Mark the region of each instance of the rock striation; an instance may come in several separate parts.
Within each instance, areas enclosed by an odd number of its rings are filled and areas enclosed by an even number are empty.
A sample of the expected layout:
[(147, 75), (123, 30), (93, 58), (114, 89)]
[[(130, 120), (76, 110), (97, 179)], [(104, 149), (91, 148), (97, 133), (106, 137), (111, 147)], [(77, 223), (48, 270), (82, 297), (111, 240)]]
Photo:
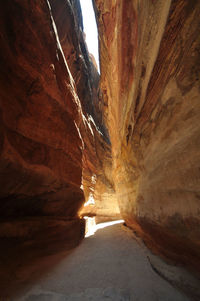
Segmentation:
[[(0, 238), (19, 242), (47, 248), (53, 246), (62, 244), (70, 248), (78, 244), (84, 235), (84, 219), (80, 218), (86, 214), (114, 215), (119, 213), (119, 207), (115, 198), (110, 202), (106, 202), (109, 196), (114, 195), (114, 188), (110, 171), (112, 163), (109, 135), (104, 124), (102, 110), (103, 100), (101, 91), (99, 87), (99, 74), (96, 68), (94, 58), (89, 54), (84, 38), (82, 19), (79, 1), (54, 0), (35, 2), (10, 0), (2, 4), (0, 15), (1, 19), (0, 24), (1, 41), (0, 58), (1, 69), (0, 74), (0, 188)], [(84, 202), (96, 198), (96, 203), (91, 206), (82, 209)]]
[[(110, 139), (106, 128), (104, 124), (103, 111), (103, 99), (101, 90), (99, 86), (100, 75), (97, 70), (95, 59), (88, 51), (84, 38), (83, 28), (80, 5), (79, 1), (65, 1), (61, 0), (57, 1), (50, 0), (53, 15), (56, 25), (60, 42), (68, 65), (74, 80), (78, 97), (79, 97), (84, 117), (77, 125), (79, 129), (83, 142), (82, 177), (82, 182), (84, 193), (86, 203), (91, 204), (83, 208), (79, 212), (81, 216), (88, 215), (97, 215), (111, 217), (120, 216), (118, 204), (115, 195), (114, 186), (111, 172), (112, 168), (112, 164), (110, 144)], [(72, 27), (74, 31), (72, 35)]]
[(199, 100), (200, 88), (199, 82), (200, 70), (200, 38), (199, 34), (200, 24), (200, 2), (194, 1), (173, 0), (169, 1), (159, 0), (137, 1), (94, 0), (99, 32), (101, 60), (101, 86), (104, 102), (103, 106), (112, 146), (112, 172), (114, 185), (121, 212), (127, 224), (139, 233), (143, 238), (148, 246), (157, 252), (196, 269), (200, 269), (200, 215), (199, 206), (200, 168), (199, 164), (200, 160), (200, 104)]
[[(71, 246), (76, 245), (84, 235), (84, 221), (79, 219), (77, 212), (84, 202), (84, 195), (81, 188), (82, 172), (82, 142), (77, 126), (83, 119), (81, 104), (76, 91), (74, 80), (60, 43), (50, 5), (48, 1), (31, 2), (26, 0), (20, 1), (15, 0), (2, 3), (0, 15), (1, 48), (0, 53), (0, 139), (0, 215), (1, 219), (0, 238), (8, 238), (34, 241), (38, 236), (54, 244), (61, 239)], [(71, 37), (74, 33), (72, 27)]]
[(77, 245), (84, 236), (84, 215), (110, 218), (123, 217), (127, 225), (136, 231), (152, 250), (174, 260), (200, 271), (200, 213), (199, 209), (200, 163), (200, 107), (199, 98), (200, 52), (199, 21), (200, 7), (199, 1), (179, 0), (139, 1), (93, 0), (99, 29), (101, 77), (96, 68), (96, 64), (85, 43), (80, 4), (78, 0), (48, 0), (44, 1), (8, 0), (1, 3), (0, 18), (0, 173), (0, 237), (5, 255), (7, 247), (23, 244), (33, 250), (46, 249), (51, 245), (55, 251), (61, 245), (68, 249)]

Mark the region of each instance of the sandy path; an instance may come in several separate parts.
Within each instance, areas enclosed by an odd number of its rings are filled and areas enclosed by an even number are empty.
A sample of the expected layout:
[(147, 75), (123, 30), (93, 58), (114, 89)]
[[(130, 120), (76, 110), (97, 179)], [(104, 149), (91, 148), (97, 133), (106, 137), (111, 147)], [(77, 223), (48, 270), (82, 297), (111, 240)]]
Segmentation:
[(184, 301), (189, 300), (156, 273), (152, 269), (147, 258), (144, 250), (136, 241), (131, 231), (126, 229), (122, 224), (117, 224), (98, 230), (94, 235), (87, 238), (67, 257), (63, 259), (60, 263), (27, 292), (17, 300), (36, 301), (36, 300), (47, 301), (86, 301), (90, 300), (97, 301), (101, 300), (126, 301)]

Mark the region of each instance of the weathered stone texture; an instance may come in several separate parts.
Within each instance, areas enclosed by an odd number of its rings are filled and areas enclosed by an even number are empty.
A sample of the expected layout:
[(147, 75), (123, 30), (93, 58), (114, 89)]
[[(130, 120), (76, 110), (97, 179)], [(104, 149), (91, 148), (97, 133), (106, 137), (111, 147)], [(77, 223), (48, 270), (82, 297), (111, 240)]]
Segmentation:
[[(82, 162), (83, 174), (82, 181), (86, 202), (92, 199), (96, 204), (85, 207), (79, 212), (82, 215), (88, 214), (93, 215), (119, 216), (119, 208), (114, 191), (111, 171), (112, 167), (110, 144), (108, 133), (104, 124), (103, 113), (103, 102), (102, 93), (99, 87), (99, 82), (100, 76), (95, 66), (95, 62), (93, 56), (89, 53), (84, 40), (83, 28), (80, 10), (79, 1), (68, 1), (60, 0), (58, 1), (50, 0), (52, 8), (52, 13), (57, 27), (59, 39), (70, 70), (74, 79), (77, 93), (79, 97), (84, 115), (84, 120), (76, 124), (79, 128), (83, 141), (83, 157)], [(75, 34), (72, 34), (72, 27), (73, 29)]]
[(199, 209), (200, 163), (200, 94), (199, 78), (200, 72), (200, 38), (199, 34), (200, 26), (200, 3), (196, 1), (113, 1), (106, 1), (96, 0), (96, 11), (100, 36), (101, 56), (101, 68), (102, 74), (101, 87), (104, 94), (104, 109), (112, 145), (113, 169), (113, 179), (117, 196), (122, 214), (129, 226), (137, 230), (151, 248), (178, 261), (183, 262), (196, 268), (200, 268), (200, 213)]
[[(83, 236), (84, 230), (84, 220), (79, 219), (79, 211), (84, 203), (84, 199), (88, 200), (90, 196), (96, 199), (95, 214), (100, 209), (100, 214), (108, 214), (115, 215), (115, 211), (120, 212), (115, 198), (106, 207), (102, 199), (114, 193), (112, 178), (110, 172), (111, 162), (109, 138), (103, 121), (102, 110), (103, 99), (99, 84), (99, 75), (95, 66), (94, 60), (88, 51), (85, 43), (79, 1), (60, 0), (56, 1), (21, 1), (15, 0), (6, 2), (1, 5), (0, 20), (1, 43), (0, 52), (1, 69), (0, 74), (0, 149), (1, 153), (0, 162), (0, 212), (1, 222), (0, 237), (35, 241), (42, 235), (47, 242), (57, 242), (64, 237), (66, 244), (71, 246), (76, 245)], [(74, 238), (72, 234), (71, 226), (74, 230)], [(56, 229), (57, 236), (55, 236), (54, 228)]]
[[(62, 230), (67, 241), (67, 233), (66, 228), (73, 221), (83, 226), (83, 222), (78, 219), (77, 213), (84, 201), (83, 192), (80, 188), (82, 175), (82, 143), (76, 125), (82, 120), (81, 105), (76, 92), (73, 79), (64, 56), (58, 37), (48, 1), (8, 1), (1, 2), (0, 19), (1, 44), (0, 51), (0, 131), (0, 146), (1, 150), (0, 163), (0, 206), (1, 226), (0, 237), (21, 236), (22, 230), (17, 231), (20, 220), (36, 229), (30, 232), (37, 236), (39, 232), (39, 225), (46, 222), (44, 216), (54, 217), (52, 223), (52, 229), (57, 227), (59, 234)], [(70, 240), (77, 242), (83, 235), (84, 230), (79, 231), (81, 227), (74, 227), (74, 239), (70, 233)], [(9, 219), (10, 223), (10, 232), (2, 231), (9, 225), (4, 223)], [(50, 229), (51, 217), (47, 225), (40, 229)], [(29, 239), (30, 233), (24, 231), (24, 239)], [(13, 223), (13, 235), (11, 229)]]

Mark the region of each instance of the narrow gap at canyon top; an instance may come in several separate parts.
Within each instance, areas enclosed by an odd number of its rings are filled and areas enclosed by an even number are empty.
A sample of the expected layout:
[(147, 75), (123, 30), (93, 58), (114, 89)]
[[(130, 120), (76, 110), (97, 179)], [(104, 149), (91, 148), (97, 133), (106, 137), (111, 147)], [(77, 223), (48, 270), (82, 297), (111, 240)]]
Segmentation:
[(83, 26), (86, 37), (86, 41), (89, 53), (91, 53), (94, 57), (95, 58), (99, 74), (100, 72), (99, 61), (99, 57), (98, 38), (98, 33), (96, 21), (92, 0), (80, 0), (81, 7), (83, 19)]

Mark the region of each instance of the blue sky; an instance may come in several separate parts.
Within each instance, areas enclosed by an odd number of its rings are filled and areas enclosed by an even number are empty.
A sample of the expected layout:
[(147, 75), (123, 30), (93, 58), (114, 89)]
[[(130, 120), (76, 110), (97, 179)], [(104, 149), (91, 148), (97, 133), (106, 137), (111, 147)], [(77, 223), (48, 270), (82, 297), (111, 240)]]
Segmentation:
[(96, 22), (93, 8), (92, 1), (93, 0), (80, 0), (82, 10), (83, 20), (84, 31), (86, 35), (86, 40), (89, 52), (93, 54), (94, 55), (99, 71), (99, 63), (98, 44), (98, 35)]

